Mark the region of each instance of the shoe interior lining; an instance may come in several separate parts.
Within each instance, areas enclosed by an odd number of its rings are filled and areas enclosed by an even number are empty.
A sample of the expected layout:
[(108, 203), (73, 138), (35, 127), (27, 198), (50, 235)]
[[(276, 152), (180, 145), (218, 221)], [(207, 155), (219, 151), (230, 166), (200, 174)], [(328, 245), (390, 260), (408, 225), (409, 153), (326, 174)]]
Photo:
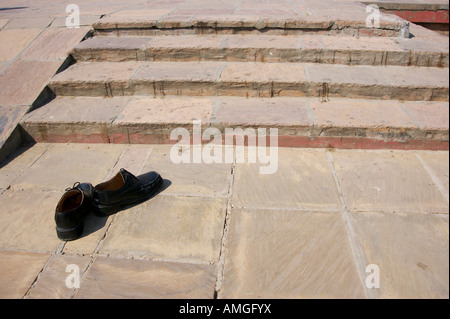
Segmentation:
[(67, 192), (63, 198), (61, 200), (57, 208), (57, 211), (61, 213), (64, 212), (70, 211), (80, 206), (82, 201), (83, 197), (82, 193), (79, 191), (74, 190)]
[(119, 172), (115, 177), (108, 181), (101, 184), (96, 187), (98, 189), (96, 190), (107, 191), (113, 191), (119, 189), (124, 186), (125, 182), (121, 174)]

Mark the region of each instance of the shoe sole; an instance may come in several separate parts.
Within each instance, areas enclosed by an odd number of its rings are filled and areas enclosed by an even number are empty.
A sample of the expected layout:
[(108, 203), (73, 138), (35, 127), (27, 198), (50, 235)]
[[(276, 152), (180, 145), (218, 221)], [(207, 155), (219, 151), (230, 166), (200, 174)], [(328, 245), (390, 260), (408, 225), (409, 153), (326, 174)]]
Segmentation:
[(151, 191), (144, 196), (140, 198), (125, 201), (119, 205), (109, 206), (101, 206), (93, 205), (94, 207), (93, 211), (95, 215), (102, 217), (104, 217), (109, 216), (129, 207), (142, 203), (151, 198), (162, 185), (164, 180), (160, 177), (152, 191)]
[(81, 236), (82, 233), (84, 228), (84, 224), (82, 222), (81, 224), (73, 228), (69, 229), (60, 228), (56, 226), (56, 231), (58, 238), (65, 241), (69, 241), (77, 239)]

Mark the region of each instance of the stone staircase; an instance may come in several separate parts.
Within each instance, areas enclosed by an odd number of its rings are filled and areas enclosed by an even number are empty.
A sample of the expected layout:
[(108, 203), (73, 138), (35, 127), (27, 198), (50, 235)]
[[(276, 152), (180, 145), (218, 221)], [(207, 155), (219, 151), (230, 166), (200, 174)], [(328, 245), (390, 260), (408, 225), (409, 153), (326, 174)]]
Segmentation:
[(386, 19), (379, 29), (366, 28), (362, 17), (351, 20), (309, 19), (254, 19), (230, 16), (220, 19), (185, 19), (178, 17), (155, 19), (151, 17), (128, 18), (111, 15), (94, 24), (93, 37), (82, 42), (71, 52), (76, 63), (53, 77), (48, 86), (56, 98), (25, 116), (21, 124), (27, 133), (38, 142), (158, 143), (176, 143), (169, 138), (173, 128), (182, 127), (192, 132), (193, 120), (201, 120), (203, 127), (228, 128), (278, 128), (279, 146), (302, 147), (426, 149), (448, 151), (449, 51), (448, 38), (415, 25), (410, 26), (411, 37), (403, 38), (407, 24), (401, 19)]

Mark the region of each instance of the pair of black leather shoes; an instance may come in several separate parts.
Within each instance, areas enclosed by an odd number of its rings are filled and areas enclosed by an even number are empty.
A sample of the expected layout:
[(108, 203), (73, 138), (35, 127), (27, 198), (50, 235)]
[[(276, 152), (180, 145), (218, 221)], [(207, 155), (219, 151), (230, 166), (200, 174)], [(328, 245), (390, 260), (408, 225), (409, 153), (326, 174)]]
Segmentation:
[(94, 187), (89, 183), (77, 183), (71, 188), (66, 190), (65, 194), (61, 198), (56, 207), (55, 212), (56, 231), (58, 238), (67, 241), (79, 238), (83, 232), (85, 215), (91, 211), (98, 216), (108, 216), (128, 207), (141, 203), (147, 200), (159, 189), (163, 182), (163, 180), (157, 172), (150, 172), (137, 177), (122, 168), (113, 178)]

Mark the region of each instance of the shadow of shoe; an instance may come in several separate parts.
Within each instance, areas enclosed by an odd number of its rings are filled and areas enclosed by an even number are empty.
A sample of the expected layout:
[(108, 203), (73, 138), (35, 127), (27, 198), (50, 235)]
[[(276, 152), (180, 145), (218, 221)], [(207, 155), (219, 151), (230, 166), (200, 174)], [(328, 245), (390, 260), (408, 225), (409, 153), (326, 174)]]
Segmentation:
[(84, 228), (82, 233), (79, 239), (83, 238), (90, 235), (90, 234), (94, 233), (103, 228), (106, 224), (108, 217), (102, 217), (98, 216), (91, 212), (85, 216), (84, 224)]

